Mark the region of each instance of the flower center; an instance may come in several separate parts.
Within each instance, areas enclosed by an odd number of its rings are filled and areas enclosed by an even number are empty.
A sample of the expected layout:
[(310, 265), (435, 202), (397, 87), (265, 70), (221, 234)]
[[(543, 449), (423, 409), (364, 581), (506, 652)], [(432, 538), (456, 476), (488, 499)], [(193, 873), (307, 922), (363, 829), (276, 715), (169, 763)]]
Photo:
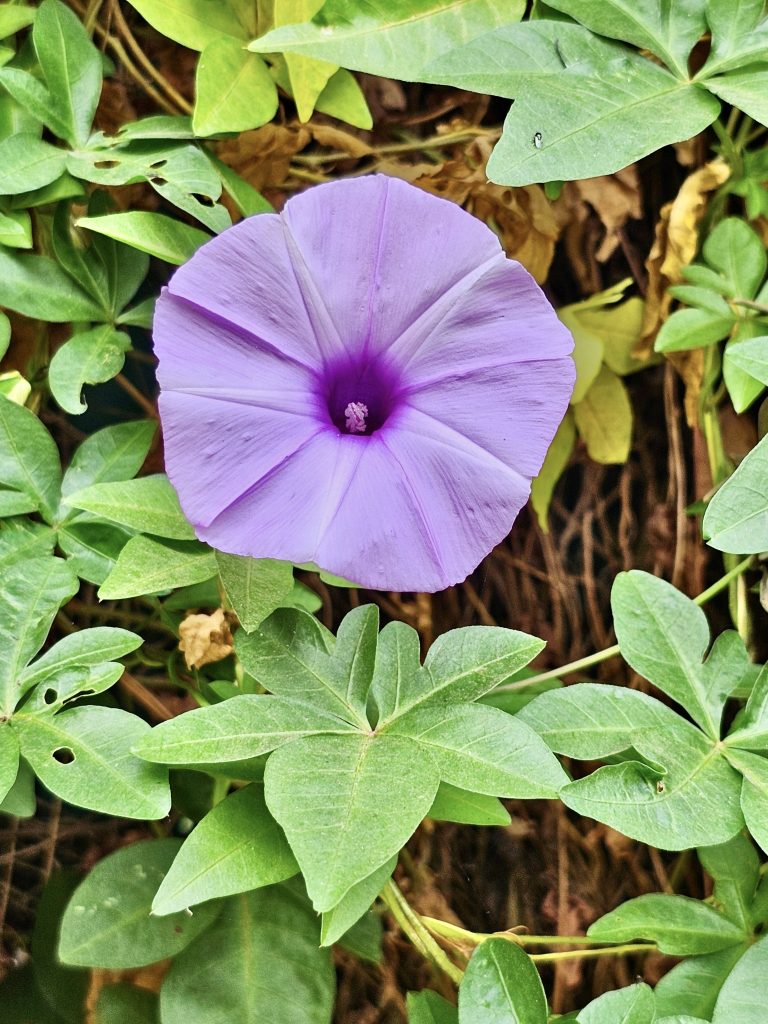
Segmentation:
[(364, 403), (358, 402), (351, 402), (346, 407), (344, 411), (346, 420), (345, 423), (346, 428), (349, 433), (365, 433), (366, 429), (366, 418), (369, 412), (368, 408)]
[(399, 403), (399, 397), (402, 390), (397, 376), (388, 364), (375, 357), (361, 357), (355, 353), (326, 367), (318, 381), (319, 398), (326, 409), (329, 419), (340, 432), (356, 436), (371, 435), (384, 425)]

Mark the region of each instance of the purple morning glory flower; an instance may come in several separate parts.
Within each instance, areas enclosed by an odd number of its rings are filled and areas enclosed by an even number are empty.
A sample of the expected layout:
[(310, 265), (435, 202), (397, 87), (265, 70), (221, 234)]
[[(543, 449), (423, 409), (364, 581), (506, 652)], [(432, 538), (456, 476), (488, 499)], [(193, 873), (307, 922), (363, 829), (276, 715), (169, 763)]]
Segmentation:
[(573, 387), (572, 340), (527, 270), (506, 258), (494, 233), (457, 206), (397, 179), (373, 176), (316, 186), (290, 200), (281, 215), (262, 214), (246, 219), (203, 246), (173, 277), (157, 303), (154, 326), (167, 471), (198, 537), (228, 553), (308, 563), (375, 589), (436, 591), (463, 580), (511, 529), (565, 410)]

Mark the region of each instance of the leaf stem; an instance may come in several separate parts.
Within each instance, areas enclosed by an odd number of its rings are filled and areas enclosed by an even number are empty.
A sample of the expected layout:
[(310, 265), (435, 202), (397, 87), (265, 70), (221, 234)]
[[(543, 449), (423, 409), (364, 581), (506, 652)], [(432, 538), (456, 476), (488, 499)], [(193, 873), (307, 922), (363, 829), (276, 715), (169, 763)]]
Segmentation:
[(561, 936), (533, 935), (525, 933), (519, 933), (509, 930), (490, 933), (481, 933), (473, 932), (457, 925), (427, 916), (422, 916), (421, 921), (430, 931), (445, 938), (476, 945), (490, 938), (502, 938), (522, 946), (585, 945), (591, 946), (606, 945), (603, 940), (590, 939), (586, 936)]
[(589, 958), (597, 958), (605, 956), (621, 956), (642, 953), (655, 952), (658, 948), (655, 943), (631, 943), (627, 944), (595, 949), (560, 951), (538, 954), (530, 954), (530, 958), (535, 962), (547, 962)]
[[(620, 646), (616, 644), (608, 648), (585, 657), (517, 682), (496, 687), (492, 693), (513, 692), (534, 684), (557, 678), (592, 667), (620, 654)], [(752, 556), (748, 556), (737, 564), (715, 583), (693, 599), (694, 603), (698, 605), (704, 604), (728, 587), (731, 582), (745, 572), (752, 562)]]
[(456, 985), (460, 984), (463, 973), (448, 957), (432, 936), (420, 917), (410, 906), (394, 880), (389, 879), (379, 897), (389, 910), (403, 932), (422, 955), (449, 976)]
[(732, 298), (728, 301), (733, 305), (742, 306), (750, 309), (755, 310), (764, 315), (768, 315), (768, 305), (744, 298)]

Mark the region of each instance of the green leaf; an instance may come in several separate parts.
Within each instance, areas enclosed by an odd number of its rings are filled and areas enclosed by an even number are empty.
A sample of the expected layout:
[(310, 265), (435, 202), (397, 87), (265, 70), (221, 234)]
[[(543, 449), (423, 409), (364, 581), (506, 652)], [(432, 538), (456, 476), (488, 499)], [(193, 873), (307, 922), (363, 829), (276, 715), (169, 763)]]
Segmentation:
[(0, 592), (0, 647), (3, 653), (0, 663), (0, 708), (5, 716), (13, 712), (20, 695), (20, 679), (27, 664), (43, 644), (59, 607), (77, 591), (79, 583), (71, 570), (61, 559), (45, 557), (32, 559), (18, 563), (3, 571), (3, 586)]
[(516, 943), (500, 938), (490, 938), (481, 943), (473, 953), (459, 989), (459, 1024), (546, 1024), (548, 1017), (546, 997), (537, 971), (530, 958)]
[(726, 316), (701, 309), (685, 309), (676, 311), (664, 323), (656, 339), (654, 347), (656, 352), (676, 352), (709, 346), (726, 338), (736, 323), (735, 315)]
[(130, 0), (131, 4), (156, 30), (178, 43), (195, 50), (202, 50), (212, 41), (221, 38), (247, 39), (247, 34), (229, 3), (213, 2), (209, 0)]
[(632, 409), (625, 386), (619, 377), (604, 364), (583, 400), (572, 406), (576, 428), (587, 446), (588, 455), (597, 462), (609, 464), (626, 462), (630, 450), (632, 431)]
[(329, 911), (355, 886), (401, 849), (429, 810), (438, 788), (438, 772), (414, 741), (398, 735), (311, 735), (282, 746), (269, 757), (265, 772), (265, 792), (268, 807), (281, 824), (304, 875), (311, 900), (318, 911)]
[(755, 1024), (763, 1024), (765, 1017), (765, 997), (764, 986), (766, 974), (768, 970), (768, 936), (764, 936), (745, 952), (725, 981), (719, 993), (712, 1018), (712, 1024)]
[(100, 989), (95, 1009), (94, 1024), (147, 1024), (155, 1024), (159, 1019), (158, 998), (155, 993), (145, 988), (125, 983), (107, 985)]
[[(66, 504), (77, 509), (82, 509), (124, 526), (160, 537), (177, 540), (194, 539), (195, 535), (193, 529), (184, 516), (174, 489), (165, 474), (155, 474), (134, 480), (97, 483), (66, 497)], [(216, 572), (215, 564), (211, 574)]]
[[(765, 92), (768, 87), (768, 70), (763, 63), (755, 63), (723, 76), (707, 79), (705, 83), (707, 89), (726, 102), (736, 107), (761, 124), (768, 124), (768, 99)], [(763, 50), (761, 56), (765, 58), (766, 38), (764, 34), (762, 42)]]
[(619, 39), (651, 52), (662, 59), (681, 78), (688, 78), (688, 56), (706, 28), (703, 5), (699, 0), (678, 0), (668, 8), (659, 5), (656, 0), (557, 0), (548, 0), (549, 6), (570, 16), (597, 34)]
[(220, 177), (225, 190), (237, 207), (240, 213), (245, 217), (264, 212), (274, 212), (274, 208), (262, 195), (231, 168), (212, 154), (208, 154)]
[[(349, 618), (349, 627), (340, 627), (341, 648), (337, 657), (328, 652), (332, 639), (312, 615), (293, 609), (278, 609), (257, 630), (249, 635), (237, 634), (235, 641), (235, 650), (245, 669), (264, 688), (329, 713), (367, 730), (362, 689), (370, 681), (375, 651), (376, 635), (373, 606), (357, 609)], [(362, 644), (362, 660), (355, 660), (358, 642)]]
[(740, 928), (747, 938), (751, 935), (753, 925), (752, 918), (752, 906), (759, 879), (759, 858), (751, 841), (744, 834), (739, 834), (725, 844), (700, 848), (697, 852), (701, 864), (714, 881), (713, 904)]
[(0, 195), (8, 195), (39, 188), (52, 182), (64, 172), (65, 160), (65, 152), (40, 140), (36, 135), (29, 133), (21, 133), (0, 141)]
[(747, 373), (731, 360), (732, 354), (738, 351), (743, 343), (764, 333), (766, 326), (755, 319), (741, 320), (725, 345), (722, 365), (723, 379), (735, 409), (739, 413), (746, 410), (764, 390), (764, 384)]
[(753, 298), (764, 279), (768, 265), (765, 248), (760, 238), (754, 229), (742, 219), (735, 217), (728, 217), (721, 221), (707, 237), (704, 243), (702, 252), (706, 262), (723, 276), (733, 287), (736, 295), (743, 298)]
[(703, 1017), (710, 1020), (718, 993), (727, 975), (743, 953), (744, 947), (733, 946), (716, 953), (689, 958), (678, 964), (661, 979), (655, 989), (657, 1011), (660, 1015), (677, 1013)]
[(508, 825), (512, 818), (498, 799), (460, 789), (442, 781), (428, 814), (431, 819), (478, 825)]
[(161, 541), (151, 537), (140, 535), (130, 538), (120, 552), (114, 566), (98, 591), (99, 600), (123, 598), (163, 592), (174, 588), (202, 582), (216, 575), (216, 562), (212, 550), (196, 541), (188, 542)]
[(576, 428), (572, 412), (568, 410), (557, 431), (548, 451), (538, 476), (531, 483), (531, 502), (541, 528), (543, 532), (548, 533), (548, 512), (554, 490), (570, 459), (576, 440)]
[(35, 254), (19, 254), (0, 251), (0, 305), (33, 318), (56, 323), (75, 321), (102, 321), (103, 312), (99, 305), (52, 260), (47, 257)]
[(82, 399), (81, 392), (85, 384), (94, 385), (108, 381), (122, 370), (126, 353), (131, 347), (130, 337), (124, 332), (115, 330), (108, 323), (90, 330), (78, 333), (56, 351), (49, 367), (49, 384), (52, 394), (60, 406), (67, 412), (78, 415), (86, 411), (87, 403)]
[(744, 751), (729, 749), (726, 755), (731, 765), (744, 775), (741, 794), (741, 806), (748, 829), (753, 838), (764, 851), (768, 852), (768, 760), (756, 754)]
[(64, 138), (74, 146), (86, 143), (101, 92), (102, 78), (101, 55), (92, 42), (79, 18), (61, 0), (42, 0), (33, 29), (33, 41), (57, 117), (67, 128)]
[(329, 946), (339, 941), (352, 926), (368, 911), (394, 871), (397, 863), (397, 856), (391, 858), (369, 875), (351, 888), (337, 905), (330, 910), (322, 914), (321, 925), (321, 946)]
[(25, 517), (0, 519), (0, 569), (5, 569), (13, 564), (35, 558), (43, 558), (52, 555), (56, 537), (54, 531), (42, 524), (33, 522)]
[(735, 723), (736, 727), (727, 736), (725, 742), (726, 746), (750, 750), (763, 751), (768, 750), (768, 665), (763, 665), (754, 683), (745, 708)]
[(535, 728), (553, 750), (587, 760), (601, 759), (634, 750), (647, 763), (631, 760), (603, 767), (591, 775), (563, 787), (559, 799), (577, 812), (590, 815), (631, 837), (670, 850), (725, 842), (742, 828), (742, 816), (737, 805), (741, 780), (720, 754), (718, 747), (698, 730), (660, 702), (641, 693), (619, 687), (596, 684), (581, 684), (541, 694), (516, 716)]
[(76, 450), (62, 480), (61, 492), (64, 497), (98, 483), (111, 482), (130, 479), (136, 474), (143, 464), (157, 429), (157, 424), (150, 420), (139, 420), (106, 427), (90, 435)]
[[(172, 264), (179, 265), (187, 261), (201, 245), (210, 240), (210, 236), (201, 230), (162, 214), (142, 211), (130, 211), (96, 217), (80, 217), (76, 225), (102, 234)], [(0, 287), (0, 299), (3, 292)]]
[(706, 17), (712, 36), (710, 53), (701, 74), (705, 76), (764, 57), (768, 43), (768, 23), (760, 21), (764, 8), (763, 0), (742, 0), (736, 7), (728, 0), (706, 0)]
[(143, 644), (142, 637), (130, 631), (116, 627), (92, 627), (68, 635), (59, 640), (23, 672), (20, 679), (20, 684), (24, 692), (36, 684), (61, 671), (75, 667), (94, 666), (123, 656), (135, 650)]
[(14, 102), (14, 108), (9, 115), (17, 131), (28, 132), (36, 132), (41, 122), (58, 138), (67, 139), (71, 129), (58, 111), (58, 105), (44, 84), (29, 72), (15, 67), (0, 67), (0, 82)]
[(52, 437), (34, 413), (0, 396), (0, 479), (3, 487), (18, 491), (28, 496), (32, 503), (32, 509), (38, 510), (46, 521), (51, 522), (55, 515), (61, 483), (61, 472), (58, 451)]
[(204, 817), (184, 843), (153, 900), (152, 914), (167, 915), (215, 898), (252, 890), (281, 881), (297, 873), (298, 867), (281, 830), (267, 810), (261, 784), (255, 783), (231, 794), (218, 804)]
[(645, 983), (639, 983), (629, 987), (609, 992), (597, 998), (578, 1014), (576, 1019), (579, 1024), (653, 1024), (656, 1018), (653, 991)]
[(35, 8), (21, 5), (5, 5), (0, 11), (0, 39), (4, 39), (22, 29), (33, 23), (37, 12)]
[(35, 813), (37, 804), (35, 789), (35, 776), (27, 764), (21, 759), (18, 768), (18, 773), (12, 786), (5, 798), (0, 803), (0, 813), (11, 815), (15, 817), (26, 818), (32, 817)]
[(361, 129), (370, 130), (373, 123), (371, 114), (363, 92), (354, 76), (348, 70), (340, 68), (331, 77), (315, 103), (315, 109)]
[(252, 632), (262, 621), (285, 601), (293, 587), (293, 573), (291, 564), (268, 559), (255, 559), (217, 552), (216, 556), (219, 572), (226, 595), (246, 632)]
[[(36, 917), (30, 947), (31, 959), (36, 984), (50, 1008), (70, 1024), (82, 1024), (90, 979), (87, 970), (64, 965), (59, 962), (57, 951), (61, 919), (71, 896), (81, 879), (80, 873), (74, 868), (54, 870), (46, 884), (36, 910)], [(47, 1014), (37, 1019), (48, 1020)]]
[(130, 749), (149, 728), (144, 721), (124, 711), (100, 706), (83, 706), (53, 716), (19, 713), (13, 717), (13, 726), (18, 732), (22, 754), (44, 785), (67, 802), (101, 812), (131, 818), (154, 819), (165, 817), (170, 807), (170, 795), (165, 771), (134, 756)]
[(730, 363), (763, 384), (768, 386), (768, 336), (760, 334), (760, 336), (747, 338), (735, 346), (728, 348), (725, 353), (724, 366)]
[(193, 123), (196, 136), (206, 136), (224, 132), (243, 131), (258, 127), (271, 120), (279, 106), (276, 87), (263, 60), (246, 49), (241, 41), (223, 36), (207, 44), (201, 55), (197, 68), (195, 87), (196, 96)]
[(13, 786), (19, 770), (19, 759), (20, 755), (18, 739), (7, 721), (0, 723), (0, 806)]
[[(716, 99), (695, 85), (678, 80), (666, 70), (631, 52), (600, 65), (578, 64), (548, 76), (535, 91), (521, 93), (506, 118), (503, 134), (488, 163), (488, 178), (497, 184), (520, 186), (542, 181), (575, 179), (613, 173), (662, 146), (683, 140), (704, 130), (717, 116), (720, 107)], [(535, 142), (540, 134), (541, 147)]]
[(277, 886), (230, 898), (215, 923), (194, 943), (175, 959), (161, 989), (161, 1018), (164, 1024), (255, 1024), (262, 1021), (271, 1024), (329, 1024), (333, 1010), (335, 978), (329, 951), (318, 948), (318, 921), (306, 901), (286, 886)]
[(161, 917), (151, 916), (151, 898), (165, 876), (181, 844), (176, 838), (140, 841), (111, 853), (97, 864), (75, 891), (62, 919), (58, 957), (65, 963), (118, 970), (143, 966), (177, 954), (211, 923), (220, 908), (217, 904), (199, 907), (192, 916), (184, 913)]
[(387, 717), (389, 721), (417, 707), (440, 706), (474, 701), (503, 683), (533, 659), (544, 648), (545, 642), (521, 632), (497, 627), (474, 626), (455, 629), (439, 636), (428, 652), (422, 672), (418, 675), (406, 671), (401, 678), (394, 678), (391, 685), (399, 685), (398, 698), (390, 702), (395, 708)]
[(458, 1010), (435, 992), (425, 989), (418, 993), (410, 992), (407, 996), (408, 1024), (458, 1024)]
[(462, 789), (491, 796), (514, 798), (555, 798), (560, 788), (568, 782), (567, 777), (547, 746), (528, 725), (500, 710), (480, 704), (468, 704), (449, 708), (423, 708), (396, 720), (390, 731), (413, 738), (436, 766), (442, 780)]
[(0, 360), (5, 355), (10, 344), (11, 336), (11, 326), (10, 321), (5, 313), (0, 312)]
[(190, 711), (156, 727), (136, 745), (135, 752), (143, 758), (165, 764), (217, 764), (252, 758), (276, 749), (287, 742), (318, 733), (355, 733), (352, 726), (329, 713), (285, 697), (270, 695), (241, 694), (215, 705)]
[(722, 551), (743, 554), (757, 553), (768, 550), (768, 436), (762, 439), (740, 464), (732, 476), (724, 483), (711, 500), (704, 515), (703, 532), (710, 546)]
[(411, 81), (419, 80), (423, 68), (438, 56), (501, 24), (521, 19), (525, 8), (520, 0), (507, 0), (502, 11), (493, 0), (368, 0), (363, 8), (356, 0), (329, 0), (310, 23), (276, 28), (249, 45), (250, 49), (264, 53), (295, 53), (327, 61), (346, 68)]
[(702, 610), (692, 601), (667, 582), (642, 571), (634, 570), (616, 575), (611, 595), (614, 624), (622, 656), (632, 668), (688, 710), (697, 723), (715, 739), (719, 739), (719, 723), (727, 693), (719, 693), (712, 699), (705, 684), (703, 662), (710, 640), (709, 626)]
[(663, 894), (647, 894), (627, 901), (592, 924), (586, 934), (597, 941), (622, 943), (637, 939), (646, 939), (656, 943), (661, 952), (674, 956), (710, 953), (734, 944), (743, 943), (748, 937), (744, 931), (726, 917), (704, 903), (684, 896)]

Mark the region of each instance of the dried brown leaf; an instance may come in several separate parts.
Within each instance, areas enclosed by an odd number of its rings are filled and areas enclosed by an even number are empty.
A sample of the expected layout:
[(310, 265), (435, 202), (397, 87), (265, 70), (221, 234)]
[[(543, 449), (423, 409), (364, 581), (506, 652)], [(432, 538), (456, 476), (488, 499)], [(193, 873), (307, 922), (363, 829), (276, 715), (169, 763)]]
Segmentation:
[(197, 668), (223, 659), (233, 652), (232, 637), (223, 609), (219, 608), (212, 614), (191, 614), (184, 619), (179, 628), (180, 637), (179, 648), (184, 654), (188, 668)]

